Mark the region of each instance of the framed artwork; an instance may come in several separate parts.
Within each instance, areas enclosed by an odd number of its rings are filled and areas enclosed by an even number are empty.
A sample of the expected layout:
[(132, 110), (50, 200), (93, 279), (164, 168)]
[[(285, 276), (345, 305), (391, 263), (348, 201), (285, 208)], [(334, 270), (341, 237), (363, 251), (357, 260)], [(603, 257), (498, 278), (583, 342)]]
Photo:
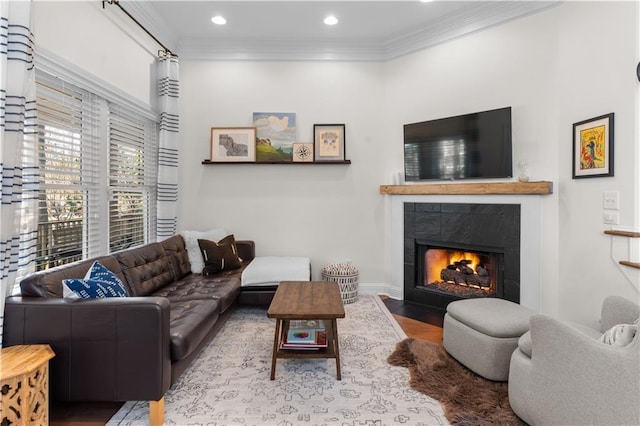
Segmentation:
[(211, 127), (211, 162), (255, 162), (256, 156), (256, 131), (255, 127)]
[(293, 144), (296, 138), (296, 117), (295, 113), (275, 113), (253, 112), (253, 123), (256, 129), (256, 162), (293, 162)]
[(614, 176), (614, 112), (601, 116), (589, 119), (573, 124), (573, 178), (585, 178), (609, 176)]
[(315, 161), (345, 161), (345, 124), (314, 124), (314, 143)]
[(293, 143), (293, 162), (313, 162), (314, 160), (313, 143)]

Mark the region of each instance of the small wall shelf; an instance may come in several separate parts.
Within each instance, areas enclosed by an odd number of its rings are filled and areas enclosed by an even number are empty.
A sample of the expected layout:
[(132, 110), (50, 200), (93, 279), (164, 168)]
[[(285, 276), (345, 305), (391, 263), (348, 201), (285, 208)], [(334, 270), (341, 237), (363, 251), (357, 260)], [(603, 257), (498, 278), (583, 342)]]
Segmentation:
[[(604, 233), (608, 235), (616, 236), (620, 236), (630, 238), (640, 238), (640, 232), (625, 231), (615, 230), (605, 230)], [(623, 260), (618, 262), (619, 264), (633, 268), (640, 269), (640, 263)]]
[(248, 165), (246, 164), (255, 165), (273, 164), (282, 165), (347, 165), (351, 164), (351, 160), (333, 161), (295, 162), (273, 161), (249, 162), (214, 162), (205, 159), (202, 162), (203, 165)]
[(605, 230), (604, 233), (608, 235), (621, 236), (631, 238), (640, 238), (640, 232), (625, 231), (615, 230)]

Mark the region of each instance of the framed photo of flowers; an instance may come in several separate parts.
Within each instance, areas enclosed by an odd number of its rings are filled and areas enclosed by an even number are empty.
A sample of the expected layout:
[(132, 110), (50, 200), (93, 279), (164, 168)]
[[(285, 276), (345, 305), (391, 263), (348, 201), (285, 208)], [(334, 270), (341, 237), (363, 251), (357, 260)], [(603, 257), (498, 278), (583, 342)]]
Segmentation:
[(327, 161), (345, 161), (345, 124), (314, 124), (314, 157), (316, 162)]
[(573, 124), (573, 179), (609, 176), (614, 176), (614, 113), (610, 113), (604, 115), (581, 121)]

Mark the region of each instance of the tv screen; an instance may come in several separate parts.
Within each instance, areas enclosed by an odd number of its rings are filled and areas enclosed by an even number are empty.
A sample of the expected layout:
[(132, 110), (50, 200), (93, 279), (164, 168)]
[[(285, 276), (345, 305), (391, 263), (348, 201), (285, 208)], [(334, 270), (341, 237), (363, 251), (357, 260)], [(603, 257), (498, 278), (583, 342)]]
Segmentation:
[(512, 140), (511, 107), (403, 125), (404, 126), (404, 160), (406, 181), (474, 179), (479, 178), (512, 178)]

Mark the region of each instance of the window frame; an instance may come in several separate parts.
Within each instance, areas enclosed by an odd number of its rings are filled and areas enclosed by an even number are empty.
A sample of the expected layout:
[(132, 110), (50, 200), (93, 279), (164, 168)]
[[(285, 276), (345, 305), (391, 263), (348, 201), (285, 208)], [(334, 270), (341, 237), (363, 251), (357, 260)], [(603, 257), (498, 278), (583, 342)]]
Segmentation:
[[(120, 190), (129, 191), (141, 194), (144, 230), (143, 240), (139, 245), (156, 241), (158, 149), (159, 139), (159, 116), (150, 105), (144, 103), (90, 74), (44, 50), (40, 50), (36, 55), (36, 85), (45, 80), (49, 83), (54, 80), (67, 84), (96, 97), (99, 107), (96, 151), (99, 158), (107, 158), (109, 161), (100, 161), (96, 181), (88, 186), (82, 181), (79, 186), (85, 190), (84, 195), (82, 250), (82, 259), (89, 258), (110, 253), (110, 237), (108, 227), (104, 227), (105, 218), (110, 219), (111, 194)], [(112, 186), (110, 172), (111, 159), (109, 154), (111, 142), (110, 137), (110, 118), (113, 114), (125, 114), (129, 117), (135, 117), (144, 129), (144, 142), (141, 151), (143, 156), (150, 156), (154, 167), (144, 168), (144, 182), (140, 185), (130, 186), (126, 185)], [(21, 271), (20, 277), (32, 272), (36, 267), (34, 261), (26, 271)], [(40, 120), (36, 121), (40, 130)], [(36, 144), (40, 145), (40, 138)]]

